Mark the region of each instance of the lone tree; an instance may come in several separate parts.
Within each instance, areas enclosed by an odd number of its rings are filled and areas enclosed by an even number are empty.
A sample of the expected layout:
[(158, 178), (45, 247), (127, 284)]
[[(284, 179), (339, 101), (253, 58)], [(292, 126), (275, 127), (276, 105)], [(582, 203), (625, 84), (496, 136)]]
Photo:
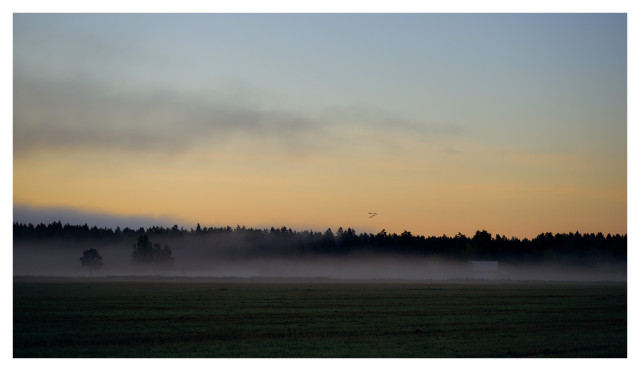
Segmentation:
[(83, 268), (88, 268), (90, 271), (95, 269), (99, 269), (103, 266), (102, 258), (99, 253), (96, 249), (88, 249), (83, 252), (83, 256), (79, 259), (81, 262)]
[(173, 265), (174, 259), (171, 249), (165, 244), (163, 248), (157, 243), (153, 245), (146, 234), (145, 235), (139, 236), (137, 240), (133, 245), (133, 249), (132, 258), (134, 263), (139, 266), (160, 269), (168, 269)]

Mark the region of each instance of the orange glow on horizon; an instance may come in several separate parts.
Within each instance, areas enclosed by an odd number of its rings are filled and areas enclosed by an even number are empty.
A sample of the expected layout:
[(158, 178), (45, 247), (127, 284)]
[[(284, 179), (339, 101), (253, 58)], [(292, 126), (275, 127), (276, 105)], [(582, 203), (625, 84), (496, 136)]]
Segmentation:
[[(511, 182), (488, 178), (477, 178), (481, 183), (444, 182), (438, 179), (456, 179), (455, 163), (444, 161), (440, 163), (414, 156), (412, 161), (400, 161), (390, 158), (382, 162), (367, 162), (362, 155), (341, 161), (334, 158), (318, 159), (312, 168), (305, 162), (266, 166), (273, 160), (219, 161), (219, 155), (209, 156), (198, 152), (179, 159), (161, 161), (143, 156), (136, 161), (127, 161), (124, 157), (91, 154), (60, 156), (43, 163), (36, 158), (16, 159), (14, 169), (14, 203), (39, 206), (65, 206), (120, 215), (145, 215), (170, 218), (185, 225), (243, 225), (250, 227), (286, 226), (295, 229), (355, 228), (358, 232), (376, 233), (383, 229), (398, 234), (407, 229), (417, 235), (454, 235), (459, 232), (469, 235), (482, 228), (494, 234), (531, 238), (542, 232), (562, 233), (579, 231), (626, 234), (626, 188), (582, 188), (573, 184), (541, 185)], [(369, 210), (380, 214), (372, 220), (367, 217)], [(423, 151), (422, 156), (432, 158), (440, 155)], [(494, 157), (495, 166), (502, 166), (506, 162)], [(101, 168), (90, 164), (102, 163)]]

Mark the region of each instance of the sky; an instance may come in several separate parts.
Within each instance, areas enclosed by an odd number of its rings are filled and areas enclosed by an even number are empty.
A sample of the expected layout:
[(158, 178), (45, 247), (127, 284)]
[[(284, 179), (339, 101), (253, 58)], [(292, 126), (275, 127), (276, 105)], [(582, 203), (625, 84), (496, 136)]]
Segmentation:
[(627, 233), (627, 18), (625, 14), (14, 14), (13, 19), (13, 191), (14, 221), (38, 222), (87, 220), (110, 226), (120, 223), (157, 225), (279, 227), (320, 230), (342, 226), (369, 233), (410, 231), (424, 235), (472, 235), (477, 230), (522, 238), (545, 232)]

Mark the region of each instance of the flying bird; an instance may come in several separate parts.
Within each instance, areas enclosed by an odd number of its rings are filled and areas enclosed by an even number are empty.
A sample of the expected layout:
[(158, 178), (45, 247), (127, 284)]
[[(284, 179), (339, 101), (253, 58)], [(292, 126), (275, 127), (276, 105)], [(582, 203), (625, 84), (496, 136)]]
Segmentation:
[(372, 218), (376, 216), (378, 214), (375, 212), (369, 212), (368, 214), (370, 215), (369, 218)]

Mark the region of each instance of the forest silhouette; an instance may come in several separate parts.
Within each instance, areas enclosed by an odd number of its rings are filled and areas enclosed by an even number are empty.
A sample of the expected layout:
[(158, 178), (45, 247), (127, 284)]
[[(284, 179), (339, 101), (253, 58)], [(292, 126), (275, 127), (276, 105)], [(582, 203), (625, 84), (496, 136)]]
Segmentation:
[(358, 233), (352, 228), (340, 228), (334, 233), (330, 228), (323, 232), (310, 230), (296, 231), (286, 227), (265, 229), (247, 228), (243, 226), (203, 227), (198, 224), (196, 228), (187, 230), (176, 225), (170, 228), (156, 226), (145, 229), (118, 228), (114, 229), (64, 224), (59, 221), (46, 225), (42, 223), (37, 225), (18, 223), (13, 224), (14, 249), (19, 249), (23, 246), (39, 245), (51, 250), (83, 247), (97, 249), (116, 246), (131, 249), (133, 261), (142, 262), (154, 256), (159, 257), (157, 261), (172, 262), (171, 249), (174, 245), (187, 246), (212, 259), (312, 259), (318, 257), (384, 256), (425, 258), (456, 261), (483, 260), (496, 260), (506, 263), (550, 263), (577, 266), (592, 266), (627, 263), (627, 235), (594, 233), (542, 233), (532, 239), (493, 235), (485, 230), (477, 231), (471, 238), (460, 233), (454, 236), (430, 236), (415, 235), (406, 230), (400, 234), (388, 233), (385, 229), (377, 233)]

